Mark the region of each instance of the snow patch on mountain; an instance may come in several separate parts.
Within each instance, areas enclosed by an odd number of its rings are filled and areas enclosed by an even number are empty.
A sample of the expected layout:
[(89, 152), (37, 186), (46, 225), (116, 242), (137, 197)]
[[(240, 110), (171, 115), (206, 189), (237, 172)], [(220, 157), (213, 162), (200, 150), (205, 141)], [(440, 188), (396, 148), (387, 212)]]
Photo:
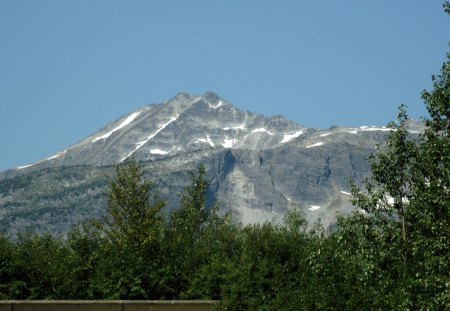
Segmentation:
[(209, 105), (210, 108), (216, 109), (220, 107), (221, 105), (222, 107), (223, 102), (221, 99), (216, 106), (214, 106), (210, 104)]
[(132, 122), (133, 122), (136, 117), (142, 112), (140, 111), (136, 112), (135, 112), (129, 116), (122, 122), (116, 127), (107, 133), (92, 140), (92, 142), (95, 142), (99, 140), (103, 140), (107, 138), (115, 132), (126, 126)]
[(51, 160), (59, 157), (67, 152), (67, 150), (64, 150), (64, 151), (57, 153), (54, 155), (47, 158), (46, 160)]
[[(392, 197), (388, 195), (385, 195), (384, 197), (386, 200), (388, 205), (393, 206), (395, 202), (395, 199)], [(405, 197), (402, 198), (402, 203), (409, 203), (409, 199)]]
[(366, 126), (362, 126), (359, 128), (363, 131), (383, 131), (388, 132), (392, 130), (391, 128), (381, 127), (372, 126), (370, 127)]
[(177, 117), (171, 117), (169, 121), (159, 126), (159, 129), (157, 130), (149, 136), (148, 135), (147, 139), (137, 143), (135, 149), (129, 153), (126, 157), (121, 160), (121, 162), (125, 160), (125, 159), (129, 157), (135, 152), (148, 142), (160, 132), (173, 122), (180, 116), (178, 115), (175, 116)]
[(288, 142), (293, 139), (298, 137), (304, 133), (302, 131), (298, 131), (296, 132), (284, 133), (284, 136), (281, 142), (279, 143), (284, 143)]
[(56, 154), (54, 155), (49, 157), (45, 160), (51, 160), (59, 157), (61, 154)]
[(34, 163), (32, 164), (30, 164), (22, 166), (17, 167), (16, 170), (19, 170), (27, 168), (32, 166), (36, 164)]
[(223, 147), (226, 148), (232, 148), (234, 144), (238, 143), (236, 139), (229, 139), (228, 136), (226, 136), (223, 143), (222, 144)]
[(325, 137), (333, 134), (334, 133), (325, 133), (320, 135), (321, 137)]
[(199, 142), (203, 143), (207, 143), (212, 147), (214, 147), (214, 144), (211, 139), (209, 135), (206, 135), (206, 139), (202, 138), (198, 138), (195, 143), (199, 143)]
[(324, 144), (323, 142), (318, 142), (316, 143), (308, 146), (305, 148), (310, 148), (320, 146)]
[(153, 154), (161, 155), (165, 155), (169, 153), (169, 151), (165, 151), (158, 149), (154, 149), (150, 150), (150, 153)]
[(225, 127), (222, 129), (227, 131), (230, 130), (243, 130), (247, 129), (245, 127), (245, 123), (244, 123), (240, 125), (235, 127)]
[(273, 133), (269, 131), (264, 128), (258, 128), (251, 131), (252, 135), (253, 133), (264, 132), (272, 136), (273, 135), (274, 135)]
[(319, 209), (322, 207), (315, 205), (311, 205), (309, 209), (307, 210), (314, 211)]

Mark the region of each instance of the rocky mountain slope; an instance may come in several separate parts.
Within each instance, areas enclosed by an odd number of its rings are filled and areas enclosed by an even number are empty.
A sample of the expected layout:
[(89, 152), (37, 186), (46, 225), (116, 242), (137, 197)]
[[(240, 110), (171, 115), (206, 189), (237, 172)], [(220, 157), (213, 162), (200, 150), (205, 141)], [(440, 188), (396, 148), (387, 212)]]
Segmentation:
[[(222, 210), (232, 210), (236, 221), (247, 223), (270, 221), (280, 222), (289, 209), (297, 209), (311, 223), (320, 219), (326, 227), (332, 226), (338, 216), (356, 210), (350, 203), (349, 179), (359, 182), (368, 174), (367, 156), (374, 151), (376, 145), (383, 142), (390, 129), (383, 127), (335, 127), (325, 130), (305, 128), (280, 116), (266, 117), (255, 113), (242, 111), (212, 93), (196, 96), (180, 93), (172, 99), (163, 103), (144, 107), (118, 119), (82, 141), (44, 160), (0, 173), (0, 229), (14, 235), (19, 230), (29, 229), (65, 233), (73, 224), (89, 217), (97, 217), (105, 212), (106, 204), (105, 192), (108, 176), (113, 175), (113, 166), (130, 157), (144, 162), (147, 177), (155, 182), (161, 194), (169, 203), (169, 208), (176, 208), (178, 201), (177, 193), (186, 185), (189, 174), (200, 162), (206, 166), (208, 179), (211, 183), (208, 194), (209, 202), (220, 201)], [(411, 133), (422, 130), (419, 122), (411, 122)]]

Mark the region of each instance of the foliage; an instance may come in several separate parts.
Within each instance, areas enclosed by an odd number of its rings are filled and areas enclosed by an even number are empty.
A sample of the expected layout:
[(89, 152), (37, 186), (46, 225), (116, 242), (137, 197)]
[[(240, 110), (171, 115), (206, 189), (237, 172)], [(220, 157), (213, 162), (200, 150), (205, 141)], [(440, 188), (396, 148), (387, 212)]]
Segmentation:
[(135, 248), (137, 250), (154, 248), (157, 243), (163, 227), (163, 222), (160, 212), (166, 205), (164, 201), (160, 199), (157, 193), (152, 193), (153, 187), (152, 183), (143, 179), (143, 169), (141, 164), (132, 160), (128, 160), (121, 164), (116, 166), (116, 172), (115, 179), (109, 183), (108, 200), (108, 210), (110, 218), (105, 218), (100, 222), (93, 223), (108, 237), (110, 242), (119, 246), (127, 246)]
[(15, 282), (10, 285), (14, 296), (18, 295), (20, 298), (33, 299), (58, 299), (71, 298), (77, 280), (71, 268), (74, 266), (74, 257), (70, 250), (61, 239), (47, 234), (41, 236), (29, 234), (22, 234), (17, 241), (15, 252), (15, 260), (12, 267), (14, 272)]
[[(363, 236), (365, 242), (372, 247), (377, 247), (376, 256), (381, 257), (387, 256), (391, 273), (384, 278), (383, 282), (396, 280), (391, 288), (397, 294), (391, 295), (386, 292), (383, 296), (393, 303), (389, 307), (399, 306), (416, 309), (443, 308), (450, 308), (450, 270), (448, 264), (450, 260), (450, 246), (448, 242), (450, 238), (450, 113), (450, 55), (447, 62), (442, 65), (441, 75), (433, 78), (433, 92), (425, 91), (421, 94), (430, 117), (424, 118), (426, 129), (417, 139), (411, 138), (406, 127), (407, 117), (405, 109), (401, 107), (397, 123), (391, 124), (393, 130), (390, 135), (385, 149), (380, 149), (378, 153), (370, 158), (372, 178), (366, 181), (364, 191), (353, 186), (354, 203), (371, 214), (372, 220), (362, 219), (358, 222), (378, 234), (383, 239), (374, 241), (368, 239), (367, 230)], [(365, 264), (374, 265), (373, 259)]]
[[(220, 299), (219, 309), (230, 310), (387, 310), (393, 309), (442, 310), (450, 309), (450, 163), (450, 55), (439, 76), (433, 78), (433, 90), (421, 93), (429, 115), (424, 120), (427, 129), (417, 137), (408, 132), (406, 107), (400, 106), (398, 120), (390, 124), (392, 130), (386, 143), (369, 159), (372, 175), (360, 188), (353, 184), (354, 203), (365, 211), (340, 219), (337, 231), (326, 236), (319, 223), (308, 227), (297, 212), (289, 213), (283, 225), (263, 224), (243, 227), (232, 223), (230, 214), (221, 214), (217, 203), (207, 207), (206, 196), (209, 185), (206, 179), (206, 167), (200, 166), (191, 176), (190, 183), (180, 195), (180, 207), (165, 218), (162, 212), (166, 204), (155, 190), (152, 183), (144, 179), (144, 169), (141, 164), (131, 160), (117, 166), (115, 175), (109, 183), (107, 217), (75, 226), (66, 238), (44, 234), (23, 233), (13, 241), (0, 234), (0, 299)], [(5, 184), (2, 191), (7, 191), (15, 185)], [(447, 2), (443, 7), (450, 15), (450, 6)]]
[[(109, 217), (104, 218), (100, 221), (92, 221), (92, 227), (88, 229), (103, 238), (97, 249), (99, 256), (97, 265), (100, 269), (96, 270), (93, 279), (93, 283), (96, 293), (106, 298), (119, 299), (126, 297), (134, 299), (147, 299), (152, 297), (155, 285), (155, 281), (153, 276), (160, 251), (164, 222), (160, 212), (166, 205), (164, 201), (160, 199), (157, 192), (153, 192), (153, 187), (152, 183), (143, 179), (144, 172), (141, 164), (133, 160), (128, 160), (116, 167), (115, 178), (109, 183), (108, 200), (108, 207)], [(95, 232), (94, 228), (100, 231)]]
[(18, 257), (16, 253), (15, 245), (10, 241), (3, 235), (0, 235), (0, 300), (8, 299), (11, 297), (21, 297), (21, 293), (25, 290), (26, 285), (16, 273), (17, 269), (16, 267), (17, 265)]
[(206, 195), (209, 184), (206, 179), (206, 169), (202, 164), (190, 176), (190, 183), (180, 195), (180, 207), (172, 212), (166, 227), (164, 247), (163, 251), (165, 262), (161, 264), (160, 274), (161, 296), (167, 299), (185, 299), (216, 298), (220, 297), (219, 291), (221, 276), (213, 271), (216, 267), (210, 266), (215, 263), (220, 266), (225, 254), (226, 249), (233, 240), (234, 227), (231, 223), (230, 215), (218, 216), (218, 203), (210, 207), (206, 206)]

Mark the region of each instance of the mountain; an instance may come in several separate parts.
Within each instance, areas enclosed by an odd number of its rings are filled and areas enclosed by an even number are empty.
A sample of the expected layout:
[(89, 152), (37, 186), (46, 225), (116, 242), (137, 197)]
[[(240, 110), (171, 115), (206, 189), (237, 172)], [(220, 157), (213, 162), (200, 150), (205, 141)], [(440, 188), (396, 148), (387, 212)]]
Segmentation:
[[(297, 209), (311, 224), (319, 219), (328, 228), (334, 224), (338, 215), (344, 215), (356, 210), (349, 201), (349, 179), (359, 183), (369, 172), (366, 157), (375, 150), (375, 146), (383, 142), (390, 129), (383, 127), (334, 127), (325, 130), (306, 128), (281, 116), (268, 117), (239, 109), (213, 93), (209, 92), (200, 97), (182, 93), (163, 103), (150, 105), (121, 117), (80, 142), (44, 160), (0, 173), (0, 229), (11, 235), (25, 229), (65, 233), (74, 224), (87, 218), (101, 216), (106, 210), (105, 192), (108, 178), (113, 174), (113, 166), (130, 157), (143, 161), (147, 178), (154, 181), (161, 194), (168, 202), (169, 209), (177, 207), (178, 193), (186, 186), (190, 172), (202, 162), (206, 167), (209, 181), (208, 202), (220, 201), (222, 210), (232, 210), (236, 221), (246, 224), (265, 221), (280, 222), (289, 210)], [(412, 132), (421, 131), (421, 123), (412, 121), (410, 127)]]
[(216, 94), (208, 92), (203, 96), (193, 96), (181, 93), (172, 99), (161, 104), (147, 106), (141, 109), (132, 112), (109, 124), (98, 132), (69, 148), (33, 165), (40, 167), (44, 165), (58, 166), (77, 165), (91, 165), (95, 166), (116, 164), (131, 156), (143, 161), (159, 159), (165, 156), (172, 156), (204, 149), (216, 148), (249, 149), (253, 150), (275, 148), (289, 141), (303, 132), (305, 128), (280, 116), (275, 116), (270, 118), (250, 112), (243, 112), (227, 102), (219, 98)]

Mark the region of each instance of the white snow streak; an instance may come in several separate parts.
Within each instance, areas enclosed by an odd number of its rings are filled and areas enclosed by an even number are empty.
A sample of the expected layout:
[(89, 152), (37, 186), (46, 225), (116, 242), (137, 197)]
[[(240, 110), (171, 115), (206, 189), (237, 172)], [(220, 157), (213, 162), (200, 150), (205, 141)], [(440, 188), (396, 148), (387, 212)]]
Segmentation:
[(274, 135), (273, 133), (269, 131), (264, 128), (259, 128), (252, 130), (251, 133), (264, 132), (272, 136), (273, 135)]
[[(395, 129), (384, 127), (386, 126), (381, 127), (373, 126), (360, 126), (360, 130), (365, 131), (381, 131), (386, 132), (394, 130), (395, 132)], [(355, 133), (358, 131), (354, 130), (356, 131), (349, 131), (349, 133), (357, 134)]]
[(313, 211), (317, 210), (321, 208), (320, 206), (313, 205), (312, 204), (308, 210)]
[(298, 131), (296, 132), (284, 133), (284, 136), (281, 142), (279, 143), (284, 143), (288, 142), (294, 138), (296, 138), (300, 136), (300, 135), (304, 133), (302, 131)]
[(363, 132), (364, 131), (389, 131), (393, 130), (391, 128), (381, 127), (377, 127), (371, 126), (373, 127), (368, 128), (370, 127), (361, 128)]
[(179, 115), (175, 116), (177, 117), (171, 117), (169, 121), (159, 126), (159, 129), (154, 132), (154, 133), (147, 137), (147, 139), (137, 143), (135, 149), (129, 153), (126, 157), (121, 160), (121, 162), (130, 156), (144, 145), (170, 124), (175, 121), (178, 117)]
[(51, 160), (59, 157), (61, 154), (56, 154), (52, 156), (47, 158), (47, 160)]
[(158, 149), (154, 149), (150, 150), (150, 153), (153, 154), (164, 155), (168, 153), (169, 153), (169, 151), (165, 151)]
[(319, 142), (317, 143), (316, 143), (312, 145), (307, 146), (306, 148), (310, 148), (319, 146), (323, 145), (323, 142)]
[(51, 156), (45, 160), (51, 160), (59, 157), (67, 152), (67, 150), (65, 150), (63, 151), (58, 153), (52, 156)]
[(202, 138), (197, 139), (195, 143), (201, 142), (203, 143), (207, 143), (212, 147), (214, 147), (214, 144), (211, 139), (209, 135), (205, 136), (207, 137), (206, 139)]
[(137, 111), (139, 112), (136, 112), (127, 117), (120, 125), (113, 129), (109, 132), (92, 140), (92, 142), (95, 142), (102, 139), (103, 140), (107, 138), (116, 131), (124, 127), (132, 122), (141, 112), (142, 111)]
[(340, 191), (341, 193), (347, 195), (351, 195), (351, 193), (349, 192), (344, 191)]
[(224, 130), (245, 130), (245, 123), (244, 123), (240, 125), (235, 127), (226, 127), (222, 129)]
[(30, 167), (36, 164), (27, 164), (29, 165), (20, 166), (16, 168), (16, 170), (20, 170), (25, 168)]
[(352, 130), (354, 131), (348, 131), (348, 133), (355, 134), (357, 134), (357, 130)]
[(325, 137), (330, 135), (334, 133), (325, 133), (320, 135), (321, 137)]
[(223, 102), (221, 99), (216, 106), (214, 106), (210, 104), (209, 103), (209, 107), (214, 108), (212, 109), (216, 109), (220, 107), (221, 105), (222, 107)]

